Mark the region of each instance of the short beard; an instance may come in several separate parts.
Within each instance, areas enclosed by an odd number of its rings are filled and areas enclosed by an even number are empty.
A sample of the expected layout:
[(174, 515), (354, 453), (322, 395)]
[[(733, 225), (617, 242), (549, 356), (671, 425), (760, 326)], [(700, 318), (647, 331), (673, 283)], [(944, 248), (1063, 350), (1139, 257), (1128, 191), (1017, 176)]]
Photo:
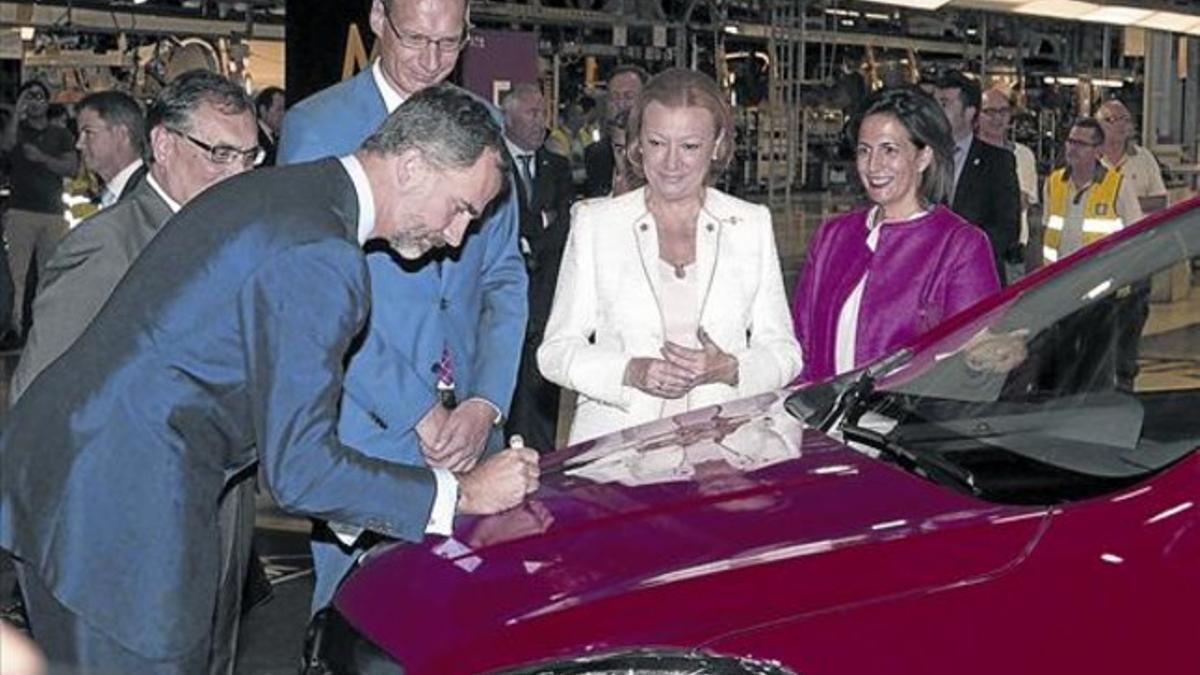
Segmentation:
[(387, 239), (389, 247), (403, 258), (411, 261), (418, 260), (438, 245), (432, 239), (425, 237), (415, 237), (407, 232), (399, 232)]

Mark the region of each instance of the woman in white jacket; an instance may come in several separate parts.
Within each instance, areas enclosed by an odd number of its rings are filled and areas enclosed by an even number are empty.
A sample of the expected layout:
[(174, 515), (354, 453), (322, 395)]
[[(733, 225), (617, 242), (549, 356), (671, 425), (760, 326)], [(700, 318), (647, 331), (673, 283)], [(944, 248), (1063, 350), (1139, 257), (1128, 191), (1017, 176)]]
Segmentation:
[(801, 371), (801, 353), (792, 331), (769, 210), (706, 187), (733, 154), (733, 116), (717, 84), (708, 76), (678, 67), (659, 74), (646, 84), (629, 116), (627, 150), (632, 168), (646, 179), (645, 187), (617, 197), (581, 202), (575, 210), (545, 337), (538, 351), (538, 364), (545, 378), (579, 393), (569, 441), (573, 443), (658, 418), (783, 387)]

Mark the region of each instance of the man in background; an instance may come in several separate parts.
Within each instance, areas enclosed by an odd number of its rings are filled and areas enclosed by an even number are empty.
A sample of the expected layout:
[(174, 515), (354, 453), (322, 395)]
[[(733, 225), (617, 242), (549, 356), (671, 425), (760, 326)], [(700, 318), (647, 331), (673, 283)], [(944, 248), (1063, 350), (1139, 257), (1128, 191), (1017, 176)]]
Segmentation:
[(955, 213), (984, 230), (991, 243), (997, 270), (1002, 283), (1006, 283), (1005, 260), (1017, 254), (1020, 225), (1020, 191), (1013, 154), (977, 139), (974, 134), (976, 118), (981, 105), (981, 89), (979, 83), (957, 71), (947, 71), (937, 82), (935, 97), (949, 121), (954, 142), (954, 185), (950, 207)]
[(541, 343), (553, 298), (561, 259), (569, 230), (569, 214), (572, 192), (568, 160), (543, 148), (547, 130), (546, 102), (539, 85), (532, 83), (517, 83), (503, 100), (505, 144), (517, 170), (517, 188), (520, 216), (521, 247), (529, 276), (529, 318), (516, 388), (506, 430), (510, 434), (521, 434), (529, 446), (544, 450), (554, 449), (560, 389), (542, 377), (537, 367), (536, 350)]
[(648, 74), (642, 67), (632, 64), (624, 64), (616, 67), (608, 81), (608, 94), (604, 135), (598, 142), (588, 145), (584, 151), (584, 161), (587, 177), (585, 192), (586, 197), (607, 196), (613, 189), (615, 158), (614, 150), (608, 130), (613, 120), (624, 114), (632, 107), (642, 87), (648, 78)]
[(79, 133), (76, 146), (85, 167), (104, 181), (99, 204), (101, 209), (109, 207), (131, 191), (140, 183), (146, 172), (143, 161), (145, 152), (146, 130), (142, 109), (135, 100), (127, 94), (116, 91), (106, 91), (86, 95), (77, 106), (77, 120)]
[(78, 159), (74, 150), (75, 141), (69, 131), (48, 121), (50, 90), (40, 81), (33, 80), (21, 85), (14, 113), (10, 117), (0, 142), (0, 148), (10, 157), (11, 195), (4, 217), (4, 236), (8, 245), (9, 265), (13, 280), (14, 300), (12, 322), (17, 334), (16, 343), (21, 343), (33, 319), (29, 307), (40, 272), (60, 239), (66, 234), (67, 225), (63, 215), (62, 180), (77, 173)]
[(275, 166), (278, 142), (286, 107), (286, 95), (283, 89), (273, 86), (266, 88), (259, 92), (255, 98), (255, 107), (257, 115), (259, 131), (258, 140), (260, 146), (264, 152), (263, 166)]
[[(1065, 166), (1054, 171), (1047, 177), (1044, 189), (1044, 226), (1043, 259), (1048, 265), (1141, 219), (1142, 213), (1131, 185), (1119, 172), (1104, 166), (1100, 161), (1105, 143), (1105, 130), (1094, 118), (1080, 118), (1073, 123), (1064, 144)], [(1132, 392), (1137, 371), (1138, 340), (1146, 314), (1148, 289), (1134, 286), (1117, 289), (1083, 308), (1062, 327), (1054, 349), (1047, 351), (1053, 355), (1053, 389), (1066, 392), (1119, 389)]]
[(1029, 208), (1039, 203), (1039, 190), (1036, 161), (1033, 152), (1029, 147), (1010, 138), (1013, 107), (1013, 99), (1010, 93), (999, 87), (993, 87), (982, 93), (977, 132), (978, 138), (991, 145), (1009, 150), (1014, 156), (1020, 193), (1021, 210), (1020, 215), (1019, 254), (1015, 253), (1006, 259), (1006, 275), (1011, 281), (1026, 273), (1027, 247), (1029, 239)]
[(1103, 103), (1098, 109), (1095, 117), (1104, 129), (1105, 138), (1101, 160), (1105, 167), (1119, 171), (1129, 183), (1134, 194), (1138, 199), (1142, 211), (1147, 214), (1167, 206), (1167, 191), (1162, 177), (1160, 165), (1150, 151), (1134, 142), (1134, 127), (1131, 114), (1120, 100), (1112, 99)]

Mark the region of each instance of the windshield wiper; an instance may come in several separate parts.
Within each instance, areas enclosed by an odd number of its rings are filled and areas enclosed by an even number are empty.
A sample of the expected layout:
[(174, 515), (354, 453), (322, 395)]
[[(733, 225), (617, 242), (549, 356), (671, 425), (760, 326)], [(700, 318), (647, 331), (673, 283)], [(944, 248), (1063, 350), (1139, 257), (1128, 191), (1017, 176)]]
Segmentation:
[(843, 391), (829, 408), (811, 425), (827, 433), (840, 418), (855, 423), (861, 415), (871, 394), (874, 390), (876, 381), (909, 361), (913, 355), (910, 349), (901, 349), (890, 356), (863, 370), (859, 377)]
[(839, 427), (845, 440), (860, 443), (885, 453), (909, 470), (920, 469), (927, 474), (932, 471), (950, 478), (967, 489), (975, 496), (981, 495), (983, 490), (976, 485), (974, 475), (968, 470), (951, 462), (935, 451), (919, 448), (911, 448), (902, 446), (889, 439), (885, 434), (845, 421)]

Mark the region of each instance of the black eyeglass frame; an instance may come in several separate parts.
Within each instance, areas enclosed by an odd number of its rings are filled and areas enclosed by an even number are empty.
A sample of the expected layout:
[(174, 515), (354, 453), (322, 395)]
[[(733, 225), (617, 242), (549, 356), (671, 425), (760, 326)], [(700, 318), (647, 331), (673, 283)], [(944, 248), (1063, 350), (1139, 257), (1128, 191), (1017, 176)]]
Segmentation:
[(384, 15), (390, 29), (403, 47), (414, 50), (426, 50), (432, 45), (438, 53), (451, 54), (459, 52), (468, 44), (470, 37), (470, 24), (465, 25), (460, 35), (455, 38), (432, 38), (425, 35), (399, 31), (390, 14), (390, 3), (386, 1), (382, 4)]
[(223, 144), (210, 144), (180, 130), (169, 127), (165, 127), (171, 132), (184, 138), (207, 153), (211, 162), (218, 164), (232, 164), (240, 158), (243, 166), (248, 167), (256, 166), (262, 162), (265, 157), (265, 151), (261, 146), (256, 145), (246, 149), (242, 149)]

